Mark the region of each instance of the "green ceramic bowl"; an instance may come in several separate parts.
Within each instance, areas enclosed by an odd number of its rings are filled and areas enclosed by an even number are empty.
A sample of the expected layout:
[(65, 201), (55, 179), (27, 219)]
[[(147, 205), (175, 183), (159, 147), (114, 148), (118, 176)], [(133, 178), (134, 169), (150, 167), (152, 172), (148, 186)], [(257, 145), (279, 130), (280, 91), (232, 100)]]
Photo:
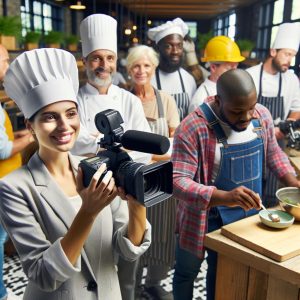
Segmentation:
[(293, 216), (286, 212), (279, 210), (269, 210), (270, 212), (278, 215), (280, 219), (280, 222), (273, 222), (270, 218), (268, 212), (264, 210), (260, 210), (259, 215), (260, 218), (262, 223), (270, 227), (277, 228), (286, 228), (292, 225), (295, 219)]

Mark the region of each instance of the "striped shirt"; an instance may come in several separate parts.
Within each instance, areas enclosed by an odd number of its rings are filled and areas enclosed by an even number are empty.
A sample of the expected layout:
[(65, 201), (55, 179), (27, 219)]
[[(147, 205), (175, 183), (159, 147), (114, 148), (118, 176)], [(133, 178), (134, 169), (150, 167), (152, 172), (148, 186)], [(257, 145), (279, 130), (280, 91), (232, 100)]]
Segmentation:
[[(208, 123), (201, 109), (198, 107), (195, 111), (188, 115), (181, 123), (175, 132), (172, 155), (173, 169), (173, 191), (174, 195), (179, 201), (177, 209), (176, 231), (179, 235), (179, 239), (180, 247), (195, 254), (201, 258), (204, 254), (204, 237), (207, 230), (207, 225), (208, 207), (212, 193), (216, 187), (212, 185), (211, 181), (216, 145), (216, 138), (213, 130), (209, 128)], [(257, 104), (255, 108), (254, 118), (260, 119), (263, 128), (262, 133), (265, 153), (264, 173), (267, 165), (278, 178), (283, 176), (288, 173), (295, 173), (286, 155), (280, 148), (277, 143), (274, 133), (273, 121), (269, 111), (264, 106)]]

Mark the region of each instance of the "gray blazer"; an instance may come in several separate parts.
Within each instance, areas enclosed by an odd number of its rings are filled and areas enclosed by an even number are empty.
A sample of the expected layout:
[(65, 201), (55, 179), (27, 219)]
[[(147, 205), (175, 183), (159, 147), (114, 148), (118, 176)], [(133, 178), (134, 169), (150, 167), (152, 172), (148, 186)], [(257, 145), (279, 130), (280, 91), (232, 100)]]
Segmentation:
[[(68, 300), (121, 299), (117, 273), (114, 262), (115, 252), (131, 262), (144, 253), (150, 244), (151, 229), (148, 224), (142, 245), (138, 247), (134, 246), (125, 236), (127, 231), (128, 211), (126, 202), (117, 198), (98, 215), (78, 260), (74, 266), (69, 262), (62, 249), (60, 240), (65, 235), (75, 216), (76, 212), (69, 200), (56, 183), (37, 154), (35, 154), (26, 166), (19, 169), (0, 180), (0, 213), (1, 221), (13, 242), (20, 257), (24, 271), (29, 280), (23, 300)], [(76, 157), (69, 155), (74, 171), (76, 172), (79, 161)]]

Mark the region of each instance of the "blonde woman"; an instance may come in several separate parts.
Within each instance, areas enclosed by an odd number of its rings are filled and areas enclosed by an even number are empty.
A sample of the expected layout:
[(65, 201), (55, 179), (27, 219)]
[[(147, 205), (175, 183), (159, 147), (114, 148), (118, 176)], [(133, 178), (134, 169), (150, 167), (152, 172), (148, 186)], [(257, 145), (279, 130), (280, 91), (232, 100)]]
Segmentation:
[[(130, 77), (132, 86), (131, 92), (141, 99), (146, 117), (153, 133), (160, 134), (169, 138), (173, 137), (176, 128), (179, 124), (179, 116), (176, 104), (173, 97), (162, 91), (155, 89), (151, 84), (151, 79), (159, 62), (157, 53), (151, 48), (145, 45), (141, 45), (130, 49), (127, 59), (127, 70)], [(152, 243), (148, 251), (140, 258), (140, 266), (142, 267), (147, 265), (146, 292), (156, 299), (172, 299), (171, 293), (164, 291), (161, 286), (161, 281), (167, 277), (168, 270), (172, 267), (174, 262), (175, 240), (174, 234), (175, 224), (176, 200), (172, 198), (148, 209), (147, 214), (149, 220), (152, 226)], [(162, 156), (153, 155), (153, 160), (170, 159), (170, 154)]]

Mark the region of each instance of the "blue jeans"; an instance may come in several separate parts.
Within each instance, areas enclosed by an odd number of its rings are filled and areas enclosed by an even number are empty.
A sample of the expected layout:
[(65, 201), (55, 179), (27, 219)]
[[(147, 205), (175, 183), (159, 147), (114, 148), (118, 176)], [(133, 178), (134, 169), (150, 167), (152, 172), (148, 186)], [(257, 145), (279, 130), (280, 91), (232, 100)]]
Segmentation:
[(1, 225), (0, 226), (0, 300), (5, 299), (6, 299), (7, 295), (7, 291), (3, 281), (3, 273), (4, 255), (4, 244), (6, 240), (7, 236), (7, 234)]
[[(173, 281), (173, 292), (174, 300), (192, 300), (193, 296), (194, 280), (196, 279), (200, 269), (203, 259), (201, 259), (192, 253), (183, 249), (179, 247), (179, 243), (177, 238), (176, 249), (175, 253), (176, 257), (175, 269)], [(208, 268), (206, 278), (206, 282), (207, 300), (214, 300), (215, 296), (215, 282), (216, 278), (217, 256), (217, 252), (207, 249), (207, 260)], [(210, 232), (220, 228), (222, 225), (222, 221), (218, 213), (215, 209), (211, 209), (209, 216), (208, 227), (208, 232)]]

